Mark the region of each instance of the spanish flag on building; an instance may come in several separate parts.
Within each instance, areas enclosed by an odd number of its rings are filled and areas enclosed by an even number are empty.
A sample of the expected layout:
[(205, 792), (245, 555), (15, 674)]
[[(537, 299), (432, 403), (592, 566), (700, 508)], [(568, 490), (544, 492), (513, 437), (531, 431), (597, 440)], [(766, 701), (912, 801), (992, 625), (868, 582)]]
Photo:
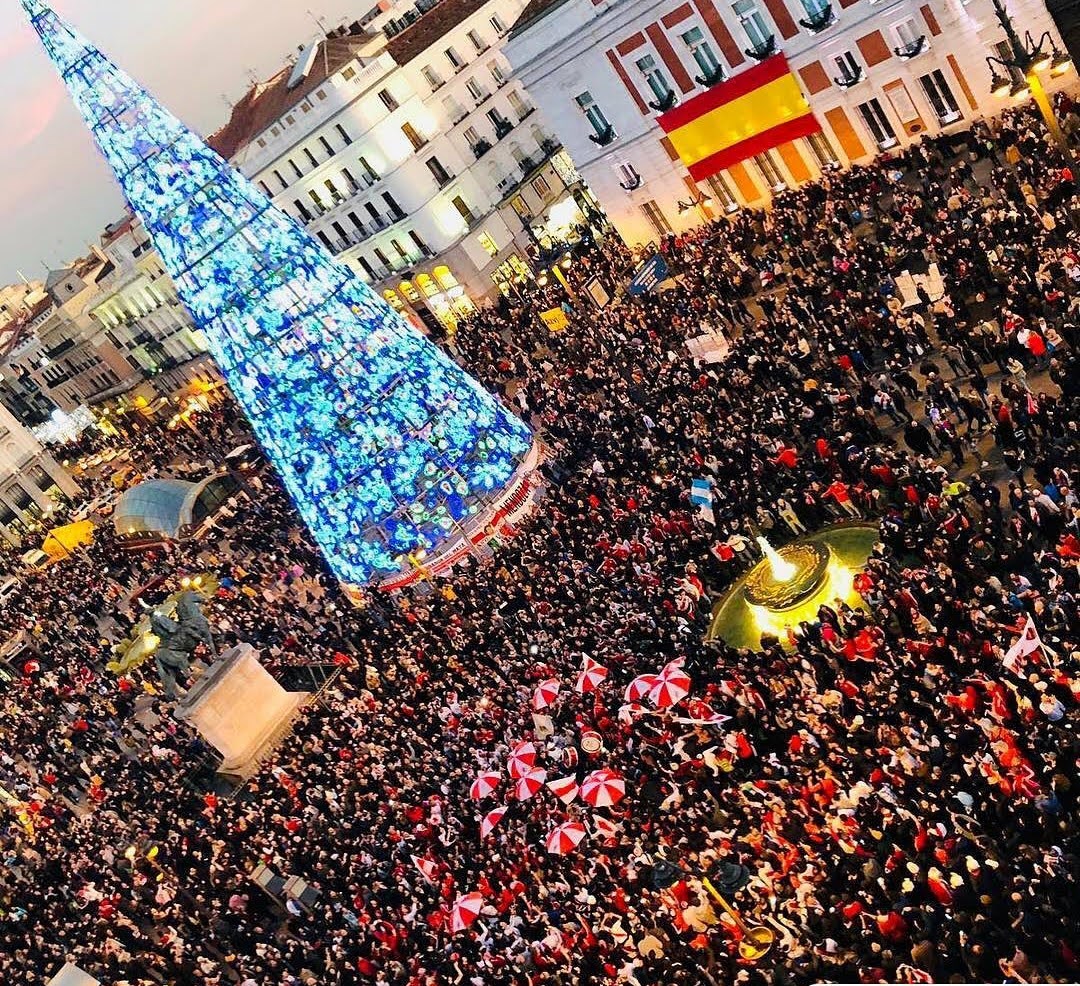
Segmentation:
[(777, 54), (717, 85), (659, 116), (657, 120), (695, 181), (700, 181), (738, 162), (789, 141), (820, 131), (822, 127), (812, 112), (783, 54)]

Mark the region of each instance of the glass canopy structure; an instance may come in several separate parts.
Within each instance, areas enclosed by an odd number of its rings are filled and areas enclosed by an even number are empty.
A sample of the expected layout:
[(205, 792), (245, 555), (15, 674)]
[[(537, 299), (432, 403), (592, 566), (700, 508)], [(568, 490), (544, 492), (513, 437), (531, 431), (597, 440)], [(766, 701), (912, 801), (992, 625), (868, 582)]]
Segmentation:
[(418, 573), (437, 573), (494, 530), (502, 516), (519, 508), (538, 454), (530, 430), (443, 353), (410, 326), (262, 193), (40, 0), (20, 0), (133, 209), (141, 217), (186, 307), (204, 332), (222, 372), (335, 575), (347, 586), (404, 584)]

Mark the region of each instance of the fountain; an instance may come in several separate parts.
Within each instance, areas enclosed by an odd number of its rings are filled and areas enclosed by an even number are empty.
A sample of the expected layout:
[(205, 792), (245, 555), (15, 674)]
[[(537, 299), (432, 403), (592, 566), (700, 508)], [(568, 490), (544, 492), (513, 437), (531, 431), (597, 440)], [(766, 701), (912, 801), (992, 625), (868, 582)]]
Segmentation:
[(716, 608), (709, 636), (722, 638), (734, 646), (760, 649), (763, 636), (785, 638), (787, 630), (806, 622), (815, 622), (821, 605), (834, 605), (838, 599), (852, 605), (862, 605), (853, 588), (855, 574), (863, 567), (877, 538), (877, 528), (863, 524), (840, 524), (776, 549), (761, 532), (753, 531), (763, 557), (746, 575), (739, 579)]

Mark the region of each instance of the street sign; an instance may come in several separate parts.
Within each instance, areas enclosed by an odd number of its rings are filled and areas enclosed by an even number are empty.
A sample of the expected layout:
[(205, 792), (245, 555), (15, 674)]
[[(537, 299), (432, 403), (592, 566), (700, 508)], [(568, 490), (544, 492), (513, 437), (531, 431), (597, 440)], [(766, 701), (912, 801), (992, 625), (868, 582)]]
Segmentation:
[(627, 289), (628, 293), (635, 296), (645, 294), (651, 291), (661, 282), (667, 279), (671, 274), (666, 260), (661, 254), (657, 253), (643, 262), (636, 271)]

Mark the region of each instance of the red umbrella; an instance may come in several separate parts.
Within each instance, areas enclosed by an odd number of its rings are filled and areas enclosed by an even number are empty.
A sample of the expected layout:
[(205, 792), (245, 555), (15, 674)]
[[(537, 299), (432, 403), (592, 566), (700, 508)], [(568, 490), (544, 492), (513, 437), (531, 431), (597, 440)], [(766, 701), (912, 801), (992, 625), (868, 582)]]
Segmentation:
[(510, 752), (507, 765), (510, 776), (514, 778), (519, 778), (525, 775), (534, 765), (537, 754), (535, 745), (528, 741), (521, 741)]
[(486, 838), (493, 830), (501, 820), (507, 811), (508, 807), (500, 807), (489, 812), (483, 819), (481, 823), (481, 838)]
[(555, 678), (550, 678), (540, 683), (535, 689), (532, 700), (532, 707), (536, 710), (541, 710), (549, 706), (555, 701), (559, 694), (561, 688), (561, 684), (559, 680)]
[(616, 839), (618, 834), (618, 826), (612, 820), (599, 816), (594, 816), (592, 820), (593, 824), (594, 834), (604, 842)]
[(595, 691), (608, 675), (608, 669), (589, 658), (586, 658), (582, 667), (576, 678), (575, 687), (578, 692), (583, 694)]
[(483, 895), (477, 891), (458, 898), (451, 909), (451, 931), (455, 933), (466, 929), (477, 919), (484, 902)]
[(498, 787), (501, 778), (500, 774), (493, 772), (481, 772), (474, 781), (470, 788), (470, 797), (474, 800), (481, 800), (494, 794)]
[(541, 768), (533, 768), (520, 778), (516, 786), (516, 796), (519, 801), (529, 800), (544, 784), (547, 777), (547, 771)]
[(658, 708), (669, 708), (685, 698), (689, 693), (691, 686), (691, 679), (682, 669), (674, 663), (667, 665), (657, 677), (656, 683), (650, 691), (648, 696), (651, 702)]
[(572, 775), (547, 782), (547, 786), (557, 798), (565, 804), (567, 804), (574, 800), (578, 795), (579, 787), (576, 780)]
[(567, 822), (558, 826), (549, 833), (546, 842), (547, 853), (563, 855), (573, 850), (585, 838), (586, 830), (583, 824), (576, 822)]
[(638, 716), (645, 711), (643, 706), (640, 703), (634, 702), (633, 703), (625, 704), (620, 707), (618, 714), (619, 720), (626, 723), (630, 723)]
[(581, 798), (587, 803), (594, 807), (609, 807), (617, 803), (625, 797), (626, 789), (624, 780), (615, 771), (608, 769), (601, 769), (592, 773), (585, 778), (581, 785)]
[(639, 702), (648, 695), (657, 682), (657, 675), (649, 674), (643, 674), (634, 679), (625, 690), (624, 696), (627, 703), (634, 703)]

